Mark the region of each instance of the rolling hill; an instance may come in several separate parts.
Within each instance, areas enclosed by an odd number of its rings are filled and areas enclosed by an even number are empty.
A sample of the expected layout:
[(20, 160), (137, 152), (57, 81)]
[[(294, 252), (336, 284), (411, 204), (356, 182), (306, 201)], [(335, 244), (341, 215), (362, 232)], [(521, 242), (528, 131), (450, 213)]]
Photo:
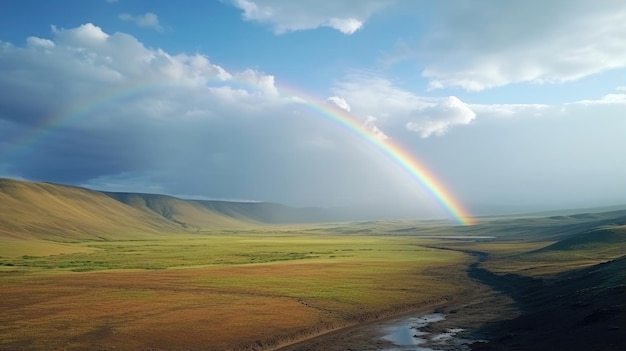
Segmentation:
[(254, 224), (276, 224), (325, 222), (331, 220), (341, 220), (341, 215), (333, 214), (331, 210), (319, 208), (294, 208), (279, 204), (263, 202), (240, 202), (197, 200), (186, 200), (164, 195), (129, 193), (117, 193), (103, 192), (104, 194), (133, 207), (146, 211), (151, 211), (186, 227), (191, 226), (199, 228), (211, 228), (217, 226), (235, 227), (240, 226), (242, 222)]
[(0, 236), (18, 239), (44, 239), (60, 241), (93, 239), (94, 240), (124, 238), (130, 235), (147, 235), (170, 231), (180, 230), (178, 225), (155, 214), (130, 207), (99, 192), (81, 188), (68, 186), (0, 179)]
[[(104, 240), (127, 239), (149, 235), (183, 232), (197, 232), (220, 229), (236, 230), (263, 225), (342, 222), (369, 219), (374, 215), (363, 218), (365, 212), (347, 208), (295, 208), (273, 203), (187, 200), (165, 195), (134, 193), (118, 193), (98, 191), (71, 186), (4, 179), (0, 179), (0, 238), (27, 239), (42, 239), (59, 241), (78, 240)], [(604, 226), (608, 227), (626, 224), (626, 209), (599, 213), (573, 214), (547, 217), (493, 218), (471, 227), (430, 225), (415, 227), (415, 222), (400, 221), (394, 225), (395, 231), (410, 235), (435, 235), (443, 233), (447, 235), (491, 235), (501, 240), (531, 240), (554, 241), (572, 237), (573, 243), (577, 240), (573, 236)], [(365, 228), (356, 228), (354, 223), (350, 224), (349, 232), (372, 231), (372, 225), (368, 222)], [(389, 230), (389, 221), (385, 221), (385, 227)]]
[(597, 253), (597, 251), (605, 252), (610, 251), (616, 254), (622, 254), (626, 252), (626, 225), (619, 226), (607, 226), (589, 230), (579, 234), (567, 238), (536, 251), (539, 252), (562, 251), (580, 251)]
[(220, 229), (235, 229), (248, 228), (253, 225), (321, 222), (340, 219), (328, 210), (317, 208), (294, 208), (278, 204), (255, 202), (244, 203), (217, 201), (186, 200), (164, 195), (132, 193), (117, 193), (97, 191), (78, 187), (46, 183), (29, 182), (7, 179), (0, 179), (0, 237), (15, 239), (43, 239), (56, 241), (132, 239), (138, 237), (167, 233), (186, 232)]
[(153, 215), (158, 216), (162, 219), (166, 220), (186, 229), (195, 230), (221, 228), (238, 228), (255, 221), (245, 217), (235, 217), (215, 211), (195, 201), (185, 200), (165, 195), (149, 194), (123, 193), (115, 193), (103, 192), (103, 194), (132, 208)]
[[(522, 277), (513, 274), (497, 275), (483, 271), (482, 281), (511, 296), (520, 312), (516, 318), (486, 324), (475, 333), (477, 337), (490, 339), (488, 343), (481, 342), (472, 345), (472, 350), (510, 350), (623, 350), (625, 343), (623, 328), (626, 322), (626, 304), (624, 298), (626, 291), (626, 255), (621, 257), (587, 267), (567, 271), (546, 279)], [(564, 250), (570, 244), (561, 242)]]

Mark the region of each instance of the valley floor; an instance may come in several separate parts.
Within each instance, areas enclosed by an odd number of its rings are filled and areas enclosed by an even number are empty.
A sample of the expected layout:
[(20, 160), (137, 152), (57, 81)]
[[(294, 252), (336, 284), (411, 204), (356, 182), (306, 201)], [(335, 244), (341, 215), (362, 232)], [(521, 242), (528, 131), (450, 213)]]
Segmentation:
[[(429, 325), (426, 329), (431, 334), (441, 334), (451, 329), (461, 328), (468, 332), (479, 328), (489, 322), (503, 318), (517, 316), (517, 311), (509, 304), (513, 301), (505, 295), (497, 293), (487, 287), (477, 287), (469, 293), (458, 296), (456, 300), (442, 305), (429, 306), (423, 309), (403, 313), (380, 320), (376, 320), (331, 332), (311, 339), (277, 349), (277, 351), (320, 351), (324, 350), (333, 351), (356, 350), (395, 350), (399, 347), (385, 337), (387, 326), (405, 322), (408, 317), (417, 317), (436, 313), (445, 316), (444, 320)], [(439, 346), (438, 350), (448, 350)], [(404, 346), (408, 351), (413, 349)], [(429, 345), (420, 345), (424, 347)]]
[(420, 350), (424, 349), (449, 350), (497, 350), (510, 351), (566, 349), (572, 351), (605, 350), (609, 351), (626, 349), (626, 267), (626, 255), (606, 262), (580, 269), (569, 270), (549, 277), (535, 278), (513, 274), (495, 274), (479, 265), (488, 260), (488, 254), (470, 251), (477, 257), (477, 261), (469, 266), (467, 272), (470, 278), (483, 284), (475, 289), (442, 306), (408, 314), (414, 317), (435, 313), (445, 316), (444, 320), (430, 324), (418, 331), (434, 335), (443, 335), (451, 330), (462, 330), (455, 338), (464, 341), (462, 346), (441, 342), (432, 344), (417, 333), (414, 337), (417, 343), (413, 346), (399, 346), (384, 338), (387, 325), (406, 321), (406, 317), (397, 317), (344, 329), (279, 349), (280, 351), (363, 350)]
[(74, 240), (43, 247), (38, 238), (36, 254), (28, 254), (29, 240), (13, 244), (16, 251), (3, 250), (0, 259), (0, 350), (183, 350), (386, 350), (394, 346), (382, 338), (382, 326), (397, 317), (437, 311), (445, 315), (447, 319), (429, 326), (428, 332), (439, 332), (451, 328), (467, 329), (462, 336), (490, 342), (472, 344), (475, 350), (589, 350), (621, 350), (626, 348), (625, 320), (626, 272), (626, 211), (581, 216), (485, 221), (473, 227), (458, 227), (389, 223), (251, 229), (247, 231), (188, 233), (133, 238), (128, 240)]

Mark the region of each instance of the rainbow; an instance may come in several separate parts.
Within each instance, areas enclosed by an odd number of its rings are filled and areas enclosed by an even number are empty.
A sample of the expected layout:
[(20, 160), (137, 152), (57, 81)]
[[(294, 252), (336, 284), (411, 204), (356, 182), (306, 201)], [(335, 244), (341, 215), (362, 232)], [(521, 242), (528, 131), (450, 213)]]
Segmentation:
[[(420, 185), (455, 219), (462, 225), (471, 225), (475, 224), (474, 220), (467, 210), (452, 195), (429, 169), (413, 155), (392, 140), (382, 138), (369, 128), (360, 120), (347, 111), (333, 104), (312, 95), (284, 85), (279, 85), (278, 89), (283, 97), (290, 98), (303, 104), (316, 114), (324, 117), (337, 123), (357, 136), (365, 139), (381, 151), (385, 156), (402, 169), (415, 181)], [(106, 106), (113, 102), (122, 101), (162, 87), (173, 86), (170, 84), (151, 81), (135, 84), (131, 86), (104, 91), (69, 107), (61, 111), (50, 118), (46, 119), (29, 133), (16, 139), (13, 144), (22, 147), (33, 144), (53, 130), (76, 120), (92, 111)], [(243, 85), (250, 85), (246, 81)]]
[(17, 137), (12, 143), (20, 148), (25, 148), (44, 138), (46, 134), (51, 134), (55, 129), (59, 129), (84, 116), (88, 115), (89, 112), (102, 108), (114, 102), (127, 100), (133, 97), (142, 95), (147, 92), (159, 90), (164, 87), (172, 86), (173, 84), (153, 81), (144, 81), (130, 85), (103, 90), (77, 103), (69, 105), (47, 118), (42, 119), (40, 123), (32, 128), (29, 132)]
[(280, 86), (280, 90), (289, 92), (316, 113), (334, 121), (359, 136), (364, 138), (369, 142), (375, 145), (378, 149), (416, 181), (427, 190), (429, 194), (441, 204), (443, 208), (459, 222), (464, 225), (471, 225), (475, 224), (474, 219), (458, 200), (455, 199), (452, 195), (429, 169), (413, 155), (398, 144), (389, 139), (383, 139), (372, 130), (366, 127), (363, 122), (347, 111), (329, 102), (320, 100), (315, 97), (288, 87)]

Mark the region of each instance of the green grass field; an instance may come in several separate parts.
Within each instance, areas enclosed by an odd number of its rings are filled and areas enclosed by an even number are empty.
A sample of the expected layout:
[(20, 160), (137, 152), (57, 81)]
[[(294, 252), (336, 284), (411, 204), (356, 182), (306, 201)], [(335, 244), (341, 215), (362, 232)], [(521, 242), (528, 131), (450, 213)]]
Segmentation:
[[(537, 276), (554, 274), (622, 256), (626, 243), (623, 226), (601, 227), (564, 235), (561, 240), (512, 240), (511, 236), (483, 240), (446, 238), (445, 234), (458, 235), (455, 227), (428, 227), (424, 230), (397, 230), (403, 224), (393, 223), (386, 228), (378, 221), (368, 232), (366, 225), (264, 227), (245, 231), (216, 231), (199, 234), (181, 233), (135, 236), (128, 240), (73, 240), (69, 242), (5, 239), (0, 254), (0, 350), (88, 349), (96, 345), (105, 345), (104, 349), (128, 350), (139, 349), (267, 349), (326, 331), (403, 312), (451, 303), (471, 294), (478, 286), (466, 276), (467, 266), (475, 260), (470, 251), (490, 252), (490, 258), (481, 265), (493, 272)], [(481, 235), (482, 229), (478, 226), (465, 235)], [(440, 238), (423, 238), (424, 231), (438, 234)], [(487, 223), (490, 233), (494, 233), (493, 224)], [(354, 234), (364, 232), (385, 234)]]
[(87, 349), (120, 350), (154, 349), (179, 350), (266, 350), (338, 328), (421, 309), (466, 302), (489, 288), (468, 278), (468, 268), (479, 258), (489, 256), (479, 267), (506, 280), (508, 273), (542, 279), (620, 258), (626, 251), (625, 211), (541, 217), (480, 218), (475, 226), (455, 226), (435, 221), (388, 220), (346, 223), (295, 225), (260, 223), (258, 219), (280, 215), (289, 221), (299, 216), (280, 206), (207, 204), (154, 195), (120, 194), (115, 196), (80, 188), (0, 179), (0, 350), (83, 350)]
[(286, 232), (188, 235), (179, 234), (147, 240), (77, 242), (63, 245), (64, 253), (58, 253), (57, 242), (50, 248), (52, 255), (45, 255), (41, 248), (32, 254), (10, 255), (0, 257), (0, 277), (3, 288), (0, 292), (0, 349), (83, 349), (95, 343), (118, 349), (148, 348), (157, 344), (167, 349), (242, 349), (259, 344), (269, 347), (296, 338), (382, 316), (449, 301), (472, 285), (459, 286), (469, 256), (454, 251), (434, 249), (422, 246), (436, 241), (409, 237), (311, 234), (298, 234), (291, 227)]
[(164, 269), (226, 265), (255, 264), (284, 261), (303, 260), (317, 262), (325, 262), (382, 261), (391, 263), (398, 262), (446, 261), (459, 255), (444, 254), (440, 251), (419, 246), (420, 243), (429, 243), (426, 239), (417, 240), (405, 237), (346, 236), (284, 234), (277, 232), (270, 234), (243, 233), (239, 234), (211, 234), (199, 235), (179, 234), (151, 240), (144, 240), (67, 243), (63, 244), (48, 242), (39, 246), (31, 246), (27, 241), (15, 241), (12, 246), (6, 245), (0, 259), (0, 265), (24, 272), (32, 272), (42, 270), (59, 272), (64, 271), (90, 271), (124, 269)]

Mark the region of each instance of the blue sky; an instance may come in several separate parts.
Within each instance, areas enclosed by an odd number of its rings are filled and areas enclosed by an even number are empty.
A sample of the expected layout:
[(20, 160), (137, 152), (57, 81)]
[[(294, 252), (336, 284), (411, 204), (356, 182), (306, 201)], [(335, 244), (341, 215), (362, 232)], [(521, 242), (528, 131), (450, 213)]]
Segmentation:
[[(469, 210), (475, 213), (542, 210), (626, 203), (626, 163), (619, 158), (626, 145), (626, 3), (617, 0), (529, 1), (462, 0), (453, 2), (396, 0), (328, 1), (249, 0), (198, 1), (80, 0), (49, 1), (7, 0), (0, 3), (0, 106), (0, 176), (72, 184), (106, 190), (156, 192), (187, 197), (281, 202), (293, 206), (380, 206), (388, 214), (426, 218), (447, 216), (436, 200), (373, 147), (297, 103), (287, 86), (324, 100), (342, 101), (366, 128), (376, 128), (421, 160)], [(112, 92), (127, 90), (146, 81), (155, 86), (83, 111), (77, 117), (64, 119), (64, 114)]]

